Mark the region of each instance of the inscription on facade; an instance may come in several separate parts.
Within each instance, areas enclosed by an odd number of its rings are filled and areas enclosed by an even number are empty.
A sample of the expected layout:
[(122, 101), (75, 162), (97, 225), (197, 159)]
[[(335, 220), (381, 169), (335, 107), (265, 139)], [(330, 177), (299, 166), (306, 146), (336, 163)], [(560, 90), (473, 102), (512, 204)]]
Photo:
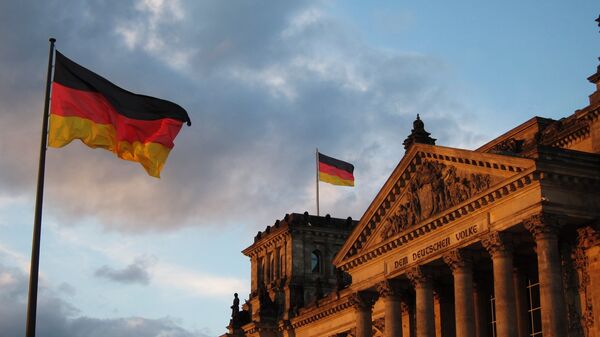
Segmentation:
[(412, 247), (408, 247), (401, 253), (386, 261), (385, 270), (387, 274), (391, 273), (429, 257), (440, 251), (468, 240), (484, 231), (484, 224), (481, 220), (479, 223), (466, 225), (432, 242), (428, 242)]

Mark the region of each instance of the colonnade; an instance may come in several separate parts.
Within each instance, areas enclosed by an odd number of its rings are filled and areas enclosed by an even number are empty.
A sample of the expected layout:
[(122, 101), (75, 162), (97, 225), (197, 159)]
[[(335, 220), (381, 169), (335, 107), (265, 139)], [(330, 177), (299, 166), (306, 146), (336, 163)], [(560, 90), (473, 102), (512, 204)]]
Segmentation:
[[(566, 315), (561, 274), (561, 264), (557, 239), (558, 227), (557, 219), (540, 214), (523, 222), (524, 227), (532, 234), (536, 244), (537, 264), (540, 292), (542, 327), (544, 337), (566, 337)], [(523, 319), (523, 303), (519, 303), (518, 298), (525, 298), (518, 292), (524, 290), (514, 286), (521, 281), (514, 273), (512, 238), (509, 232), (491, 232), (480, 241), (482, 245), (491, 257), (493, 269), (493, 292), (495, 303), (496, 337), (523, 337), (527, 332), (527, 326)], [(487, 327), (483, 326), (482, 318), (476, 307), (482, 304), (482, 295), (473, 281), (473, 273), (472, 258), (467, 250), (457, 249), (445, 253), (443, 260), (452, 270), (454, 293), (454, 306), (456, 337), (479, 337)], [(405, 285), (401, 284), (398, 279), (391, 279), (380, 283), (370, 291), (356, 293), (353, 298), (356, 317), (355, 337), (372, 337), (372, 308), (378, 295), (384, 302), (385, 310), (385, 337), (403, 337), (402, 320), (402, 305), (406, 298)], [(434, 290), (431, 266), (422, 265), (413, 267), (405, 273), (412, 286), (415, 296), (416, 337), (435, 337), (434, 298)]]

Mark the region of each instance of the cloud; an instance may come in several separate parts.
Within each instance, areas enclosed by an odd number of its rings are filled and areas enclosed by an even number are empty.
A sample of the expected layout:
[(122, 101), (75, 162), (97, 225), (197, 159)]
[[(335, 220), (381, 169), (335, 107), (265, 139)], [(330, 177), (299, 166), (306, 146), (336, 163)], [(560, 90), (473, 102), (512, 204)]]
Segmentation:
[[(122, 317), (103, 319), (80, 316), (78, 309), (59, 297), (54, 291), (41, 285), (38, 299), (37, 330), (39, 334), (50, 337), (109, 336), (119, 337), (124, 336), (156, 337), (160, 336), (177, 337), (204, 337), (209, 336), (199, 331), (190, 331), (180, 327), (173, 318), (166, 317), (154, 319), (139, 317)], [(15, 268), (10, 268), (0, 263), (0, 310), (0, 326), (3, 336), (22, 336), (25, 332), (25, 310), (28, 281), (24, 273)]]
[(104, 150), (93, 151), (76, 142), (60, 150), (48, 149), (45, 208), (65, 225), (75, 224), (94, 218), (107, 229), (130, 233), (172, 230), (185, 226), (244, 225), (259, 228), (288, 212), (314, 209), (314, 150), (317, 146), (325, 153), (352, 162), (356, 165), (357, 189), (323, 192), (322, 208), (335, 216), (359, 218), (378, 188), (403, 155), (402, 141), (409, 134), (413, 118), (420, 113), (433, 137), (445, 145), (472, 145), (481, 138), (466, 122), (473, 110), (463, 99), (443, 61), (424, 55), (380, 50), (369, 45), (346, 24), (329, 15), (323, 2), (239, 2), (205, 1), (122, 1), (110, 5), (98, 0), (85, 2), (48, 0), (0, 3), (0, 38), (12, 47), (0, 49), (0, 95), (0, 133), (4, 136), (0, 148), (0, 195), (24, 195), (33, 200), (48, 33), (57, 37), (60, 51), (129, 90), (177, 101), (189, 111), (194, 125), (181, 131), (160, 181), (146, 176), (139, 165), (119, 160)]
[(114, 282), (126, 284), (132, 284), (136, 283), (144, 285), (148, 285), (150, 281), (150, 276), (148, 269), (153, 263), (152, 259), (140, 257), (142, 258), (136, 258), (134, 262), (122, 269), (115, 269), (107, 265), (104, 265), (95, 271), (94, 275), (97, 277), (106, 279)]
[(57, 288), (60, 293), (70, 296), (74, 296), (76, 293), (76, 288), (72, 285), (66, 282), (62, 282)]
[(164, 287), (170, 289), (180, 289), (191, 295), (205, 297), (221, 298), (231, 296), (232, 293), (237, 292), (244, 293), (249, 292), (249, 284), (250, 280), (230, 277), (226, 277), (201, 273), (195, 272), (188, 269), (173, 265), (165, 264), (155, 266), (155, 279)]

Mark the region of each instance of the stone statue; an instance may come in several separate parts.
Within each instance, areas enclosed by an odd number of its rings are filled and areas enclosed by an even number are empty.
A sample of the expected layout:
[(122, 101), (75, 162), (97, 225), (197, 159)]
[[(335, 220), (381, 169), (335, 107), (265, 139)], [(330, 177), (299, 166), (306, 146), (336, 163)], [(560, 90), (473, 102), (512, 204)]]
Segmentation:
[(231, 318), (234, 319), (238, 316), (239, 312), (239, 302), (238, 294), (236, 293), (234, 293), (234, 298), (232, 306), (230, 307), (232, 310)]

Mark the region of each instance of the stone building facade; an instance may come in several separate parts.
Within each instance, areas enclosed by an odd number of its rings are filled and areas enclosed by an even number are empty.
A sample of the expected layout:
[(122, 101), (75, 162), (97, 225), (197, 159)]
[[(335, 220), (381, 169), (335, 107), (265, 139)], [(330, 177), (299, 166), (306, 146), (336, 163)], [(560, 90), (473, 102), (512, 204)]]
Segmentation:
[(437, 146), (418, 117), (405, 143), (406, 153), (359, 221), (291, 214), (256, 236), (254, 244), (242, 252), (252, 259), (252, 292), (242, 311), (231, 320), (226, 336), (269, 337), (339, 336), (368, 337), (375, 336), (398, 337), (510, 337), (543, 336), (600, 337), (600, 70), (598, 66), (598, 71), (588, 79), (597, 86), (586, 107), (561, 120), (534, 117), (475, 150)]

